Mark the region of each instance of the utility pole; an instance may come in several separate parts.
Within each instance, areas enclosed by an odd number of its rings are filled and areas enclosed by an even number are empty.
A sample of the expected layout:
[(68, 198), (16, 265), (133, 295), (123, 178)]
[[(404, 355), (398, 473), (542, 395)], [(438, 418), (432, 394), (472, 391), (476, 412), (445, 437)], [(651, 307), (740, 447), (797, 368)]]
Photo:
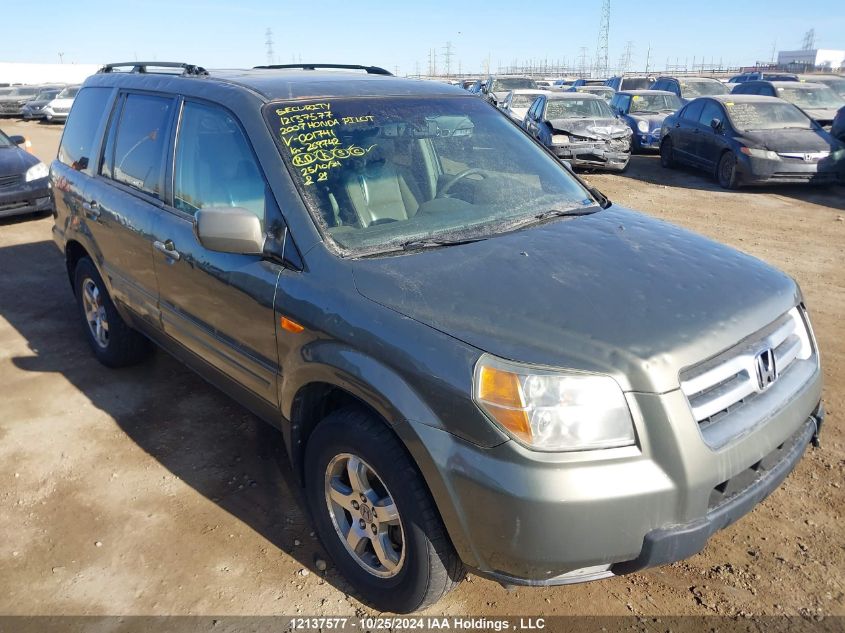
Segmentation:
[(627, 41), (625, 49), (623, 54), (620, 60), (620, 74), (624, 74), (630, 66), (632, 57), (633, 41)]
[(63, 63), (64, 52), (59, 52), (57, 53), (60, 61), (60, 64), (64, 64)]
[(445, 68), (445, 73), (448, 78), (451, 74), (451, 61), (453, 54), (451, 41), (447, 41), (444, 48)]
[(586, 75), (587, 67), (587, 54), (588, 50), (587, 47), (580, 47), (579, 64), (579, 76), (583, 77)]
[(647, 52), (647, 56), (645, 66), (645, 72), (647, 76), (648, 74), (650, 63), (650, 55), (651, 47), (650, 42), (648, 48)]
[(265, 41), (267, 61), (267, 65), (273, 65), (274, 61), (273, 38), (272, 29), (268, 27), (265, 33)]
[(602, 5), (596, 55), (596, 71), (599, 76), (606, 76), (608, 72), (609, 29), (610, 27), (610, 0), (603, 0)]

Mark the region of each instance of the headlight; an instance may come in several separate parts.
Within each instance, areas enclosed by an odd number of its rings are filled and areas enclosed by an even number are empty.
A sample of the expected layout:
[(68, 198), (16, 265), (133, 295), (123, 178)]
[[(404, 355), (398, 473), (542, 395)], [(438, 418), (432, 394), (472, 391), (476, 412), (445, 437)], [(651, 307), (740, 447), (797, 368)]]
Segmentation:
[(25, 174), (25, 181), (28, 182), (42, 178), (48, 177), (49, 172), (47, 166), (43, 162), (39, 162), (28, 169)]
[(569, 136), (560, 134), (552, 135), (552, 144), (568, 144), (570, 141)]
[(777, 160), (780, 158), (776, 152), (767, 150), (750, 148), (745, 147), (741, 147), (740, 150), (743, 154), (750, 156), (759, 158), (763, 158), (773, 160)]
[(638, 130), (643, 133), (648, 133), (649, 129), (649, 125), (647, 121), (642, 120), (638, 121), (637, 126)]
[(798, 307), (794, 307), (789, 312), (789, 316), (792, 320), (794, 324), (794, 332), (797, 336), (800, 342), (800, 347), (796, 357), (801, 360), (807, 360), (812, 356), (814, 346), (812, 342), (811, 327), (809, 323), (809, 318), (805, 311)]
[(633, 423), (623, 392), (617, 383), (608, 376), (575, 373), (521, 365), (484, 354), (476, 365), (474, 380), (474, 399), (484, 412), (510, 435), (530, 448), (545, 451), (566, 451), (600, 449), (627, 446), (635, 443)]

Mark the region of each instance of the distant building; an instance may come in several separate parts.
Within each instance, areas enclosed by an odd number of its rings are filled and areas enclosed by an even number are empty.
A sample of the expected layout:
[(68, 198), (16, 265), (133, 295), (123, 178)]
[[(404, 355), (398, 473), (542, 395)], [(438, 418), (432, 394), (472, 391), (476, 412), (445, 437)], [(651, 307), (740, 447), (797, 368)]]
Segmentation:
[(845, 50), (821, 49), (811, 49), (807, 50), (781, 51), (778, 54), (778, 67), (795, 66), (801, 66), (807, 69), (834, 70), (845, 68)]
[(71, 84), (80, 83), (89, 76), (97, 72), (101, 65), (95, 64), (44, 64), (32, 63), (0, 62), (0, 83), (15, 84), (28, 84), (33, 85), (47, 83), (64, 83)]

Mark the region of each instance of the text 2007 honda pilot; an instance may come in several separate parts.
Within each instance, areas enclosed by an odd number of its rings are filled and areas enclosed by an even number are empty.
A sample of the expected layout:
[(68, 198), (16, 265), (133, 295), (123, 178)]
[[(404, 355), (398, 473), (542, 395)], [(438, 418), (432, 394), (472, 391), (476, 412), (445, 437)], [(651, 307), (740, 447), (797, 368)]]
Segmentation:
[(211, 72), (193, 66), (131, 64), (120, 73), (111, 65), (86, 81), (74, 104), (52, 172), (56, 207), (55, 240), (64, 253), (87, 337), (97, 358), (113, 367), (142, 359), (151, 338), (282, 431), (293, 467), (301, 475), (317, 532), (336, 565), (367, 601), (383, 610), (412, 611), (441, 597), (469, 569), (507, 584), (549, 585), (592, 580), (677, 560), (700, 551), (711, 534), (742, 516), (778, 486), (799, 460), (823, 418), (818, 353), (799, 289), (790, 277), (748, 256), (663, 222), (611, 204), (488, 104), (446, 84), (398, 79), (375, 67), (340, 72), (311, 66)]

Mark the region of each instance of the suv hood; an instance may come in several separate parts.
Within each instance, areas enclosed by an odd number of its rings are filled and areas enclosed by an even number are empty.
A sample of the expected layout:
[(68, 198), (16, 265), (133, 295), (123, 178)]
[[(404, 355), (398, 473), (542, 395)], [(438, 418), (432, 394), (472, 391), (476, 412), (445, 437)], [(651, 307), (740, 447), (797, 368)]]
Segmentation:
[(646, 121), (649, 125), (649, 129), (659, 129), (667, 117), (675, 114), (671, 112), (666, 112), (664, 113), (629, 113), (627, 116), (636, 123), (640, 121)]
[(354, 260), (353, 273), (358, 292), (369, 299), (489, 353), (516, 361), (612, 374), (625, 390), (663, 393), (679, 387), (678, 371), (717, 354), (775, 320), (801, 300), (799, 290), (790, 277), (754, 258), (667, 223), (617, 206), (588, 216), (561, 219), (479, 242), (421, 251), (413, 254)]
[(605, 140), (629, 134), (628, 133), (628, 127), (617, 119), (608, 117), (609, 118), (571, 119), (554, 119), (549, 122), (554, 131), (557, 132), (595, 140)]

